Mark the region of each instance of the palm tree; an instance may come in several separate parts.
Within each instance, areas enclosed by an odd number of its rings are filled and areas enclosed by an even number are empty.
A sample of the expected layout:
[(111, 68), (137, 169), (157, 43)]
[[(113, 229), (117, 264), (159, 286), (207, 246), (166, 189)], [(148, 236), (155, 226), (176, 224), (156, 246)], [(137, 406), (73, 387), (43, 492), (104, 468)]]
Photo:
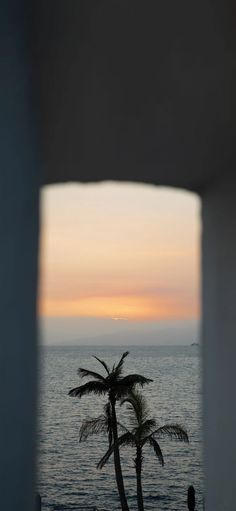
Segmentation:
[[(144, 511), (142, 484), (141, 475), (142, 477), (143, 450), (144, 446), (148, 445), (153, 449), (156, 456), (161, 465), (164, 466), (164, 459), (162, 451), (158, 441), (162, 437), (167, 436), (173, 439), (184, 442), (189, 442), (187, 433), (179, 424), (168, 424), (158, 428), (155, 418), (149, 418), (147, 403), (141, 393), (134, 391), (128, 396), (121, 401), (121, 405), (127, 402), (131, 413), (131, 421), (132, 429), (130, 430), (122, 426), (126, 429), (125, 433), (120, 436), (118, 442), (120, 447), (123, 446), (133, 446), (136, 450), (136, 455), (135, 462), (137, 486), (137, 495), (138, 511)], [(98, 464), (98, 468), (102, 469), (109, 459), (115, 446), (112, 444)]]
[[(109, 447), (111, 447), (113, 442), (112, 424), (111, 407), (110, 402), (107, 402), (104, 407), (104, 413), (99, 416), (95, 418), (87, 419), (83, 422), (80, 429), (79, 442), (82, 442), (87, 440), (89, 436), (95, 435), (100, 433), (107, 434)], [(117, 425), (122, 427), (118, 421)]]
[(89, 370), (81, 368), (77, 371), (81, 377), (90, 377), (93, 379), (82, 385), (73, 389), (69, 393), (70, 396), (82, 398), (82, 396), (91, 394), (100, 395), (108, 395), (108, 401), (109, 405), (108, 410), (110, 414), (109, 437), (109, 449), (113, 444), (114, 461), (117, 486), (121, 504), (122, 511), (129, 511), (128, 505), (125, 492), (120, 458), (117, 423), (116, 408), (117, 401), (125, 397), (138, 385), (142, 386), (153, 381), (138, 374), (131, 374), (123, 377), (123, 367), (125, 359), (130, 352), (125, 352), (118, 363), (111, 368), (102, 360), (97, 357), (94, 357), (103, 367), (105, 371), (105, 375)]

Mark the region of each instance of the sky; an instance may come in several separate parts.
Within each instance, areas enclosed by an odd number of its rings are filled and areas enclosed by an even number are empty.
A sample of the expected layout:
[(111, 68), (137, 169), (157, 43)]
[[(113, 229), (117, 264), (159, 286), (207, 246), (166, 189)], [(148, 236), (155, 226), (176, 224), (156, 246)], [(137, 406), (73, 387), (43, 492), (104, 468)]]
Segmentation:
[(197, 196), (189, 192), (147, 185), (108, 182), (100, 184), (66, 184), (44, 187), (41, 199), (42, 217), (40, 271), (41, 277), (39, 303), (42, 338), (48, 344), (141, 344), (144, 336), (148, 344), (189, 343), (195, 341), (198, 334), (199, 302), (199, 267), (200, 205)]

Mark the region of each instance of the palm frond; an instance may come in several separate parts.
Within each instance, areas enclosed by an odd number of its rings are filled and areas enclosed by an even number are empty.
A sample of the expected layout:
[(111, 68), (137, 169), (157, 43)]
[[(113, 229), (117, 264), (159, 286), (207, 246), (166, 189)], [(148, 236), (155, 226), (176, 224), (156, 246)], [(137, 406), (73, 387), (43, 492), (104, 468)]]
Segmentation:
[[(118, 440), (118, 444), (120, 447), (125, 446), (135, 446), (136, 444), (134, 435), (129, 431), (124, 434), (120, 436)], [(112, 444), (107, 451), (103, 457), (102, 457), (97, 466), (98, 469), (102, 469), (107, 462), (114, 451), (114, 444)]]
[(117, 421), (117, 425), (119, 430), (121, 430), (124, 434), (125, 432), (128, 433), (130, 432), (128, 428), (123, 424), (121, 422)]
[(160, 447), (157, 441), (151, 436), (148, 439), (149, 443), (153, 448), (156, 455), (161, 465), (164, 466), (164, 460), (162, 452)]
[(118, 445), (121, 446), (135, 446), (136, 444), (135, 438), (132, 432), (128, 431), (122, 435), (118, 438)]
[(105, 454), (100, 460), (97, 465), (97, 469), (102, 469), (108, 461), (114, 450), (114, 446), (112, 444), (108, 449)]
[(100, 381), (105, 381), (105, 378), (103, 376), (96, 372), (82, 368), (79, 368), (78, 370), (78, 374), (82, 377), (80, 378), (87, 377), (91, 377)]
[(137, 374), (131, 374), (124, 377), (120, 380), (120, 385), (122, 385), (130, 388), (131, 391), (136, 385), (140, 385), (142, 387), (147, 384), (151, 383), (154, 380), (145, 377), (141, 375)]
[(87, 440), (89, 436), (90, 436), (102, 433), (107, 433), (108, 431), (108, 425), (107, 420), (105, 416), (101, 415), (99, 417), (83, 421), (80, 431), (79, 441), (82, 442)]
[(92, 393), (96, 395), (101, 395), (106, 394), (107, 390), (105, 383), (97, 381), (90, 381), (85, 384), (75, 388), (69, 391), (69, 396), (81, 398), (82, 396), (87, 395)]
[(129, 351), (127, 351), (123, 353), (121, 358), (117, 365), (115, 366), (114, 364), (113, 369), (112, 371), (117, 375), (115, 376), (119, 376), (122, 373), (124, 361), (127, 356), (129, 355)]
[(93, 358), (94, 358), (103, 366), (109, 376), (110, 372), (110, 371), (106, 363), (104, 363), (106, 362), (102, 360), (96, 356), (93, 356)]
[(150, 435), (153, 430), (154, 427), (156, 427), (156, 420), (154, 419), (148, 419), (141, 423), (139, 427), (140, 433), (141, 438), (145, 438), (146, 436)]
[(115, 385), (115, 387), (114, 391), (116, 398), (116, 400), (119, 400), (125, 397), (129, 394), (129, 388), (123, 385), (120, 385), (119, 383)]
[(146, 384), (150, 383), (152, 380), (149, 379), (137, 374), (130, 374), (120, 379), (115, 389), (116, 393), (116, 397), (118, 400), (123, 398), (129, 396), (132, 391), (134, 390), (137, 385), (141, 385), (142, 387)]
[(169, 438), (184, 442), (189, 443), (189, 440), (188, 435), (185, 429), (181, 426), (177, 424), (168, 424), (161, 427), (160, 427), (152, 433), (152, 436), (155, 437), (159, 438), (164, 436), (168, 436)]
[(142, 394), (136, 390), (131, 390), (128, 394), (128, 395), (123, 398), (120, 404), (122, 405), (126, 403), (129, 405), (131, 412), (135, 414), (136, 421), (139, 425), (145, 421), (148, 417), (148, 409), (146, 400)]

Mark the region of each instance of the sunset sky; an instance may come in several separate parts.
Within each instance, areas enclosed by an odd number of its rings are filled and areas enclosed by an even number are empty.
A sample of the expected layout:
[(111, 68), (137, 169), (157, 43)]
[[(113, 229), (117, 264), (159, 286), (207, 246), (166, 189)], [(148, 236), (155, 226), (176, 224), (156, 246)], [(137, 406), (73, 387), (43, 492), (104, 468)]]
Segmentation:
[(42, 211), (43, 215), (41, 245), (41, 270), (40, 313), (43, 318), (53, 318), (54, 323), (58, 317), (58, 324), (64, 317), (67, 325), (72, 324), (75, 318), (87, 319), (85, 323), (89, 325), (89, 318), (111, 323), (123, 323), (127, 329), (129, 323), (149, 323), (181, 321), (195, 321), (199, 314), (198, 296), (199, 278), (199, 200), (195, 195), (181, 191), (144, 185), (130, 184), (105, 183), (91, 185), (58, 185), (45, 188), (42, 194)]

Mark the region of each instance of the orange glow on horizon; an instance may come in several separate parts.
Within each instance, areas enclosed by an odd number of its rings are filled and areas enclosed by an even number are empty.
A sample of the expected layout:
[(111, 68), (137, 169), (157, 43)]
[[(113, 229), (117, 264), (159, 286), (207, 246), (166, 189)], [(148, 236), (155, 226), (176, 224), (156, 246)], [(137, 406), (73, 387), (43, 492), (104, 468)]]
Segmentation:
[(166, 319), (173, 319), (198, 318), (198, 312), (195, 304), (189, 303), (181, 303), (179, 299), (178, 301), (168, 299), (164, 300), (156, 297), (142, 296), (126, 296), (106, 297), (94, 297), (75, 300), (52, 299), (41, 302), (40, 307), (40, 314), (44, 316), (55, 317), (65, 316), (68, 317), (88, 317), (107, 318), (137, 321), (142, 321)]

